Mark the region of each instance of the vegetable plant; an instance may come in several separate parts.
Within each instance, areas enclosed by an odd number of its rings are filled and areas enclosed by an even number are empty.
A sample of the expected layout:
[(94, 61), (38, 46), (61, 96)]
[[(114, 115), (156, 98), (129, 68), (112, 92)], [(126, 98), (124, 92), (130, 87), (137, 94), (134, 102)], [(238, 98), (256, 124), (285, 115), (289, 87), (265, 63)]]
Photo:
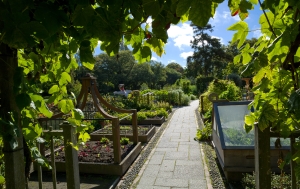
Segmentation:
[(109, 143), (109, 139), (105, 137), (103, 137), (100, 139), (100, 143), (103, 144), (108, 144)]
[(129, 144), (129, 138), (125, 137), (123, 137), (120, 139), (120, 143), (123, 145), (125, 145)]

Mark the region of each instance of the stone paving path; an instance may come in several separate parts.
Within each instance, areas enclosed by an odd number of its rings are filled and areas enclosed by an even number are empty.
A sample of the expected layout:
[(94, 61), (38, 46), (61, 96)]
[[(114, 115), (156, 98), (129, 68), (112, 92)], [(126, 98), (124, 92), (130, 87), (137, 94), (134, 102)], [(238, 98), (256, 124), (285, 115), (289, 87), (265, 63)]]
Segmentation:
[(193, 139), (196, 135), (197, 125), (195, 110), (198, 106), (199, 101), (193, 101), (189, 106), (180, 108), (176, 110), (156, 147), (142, 169), (138, 177), (139, 181), (137, 185), (136, 189), (206, 189), (207, 187), (201, 153), (201, 145)]

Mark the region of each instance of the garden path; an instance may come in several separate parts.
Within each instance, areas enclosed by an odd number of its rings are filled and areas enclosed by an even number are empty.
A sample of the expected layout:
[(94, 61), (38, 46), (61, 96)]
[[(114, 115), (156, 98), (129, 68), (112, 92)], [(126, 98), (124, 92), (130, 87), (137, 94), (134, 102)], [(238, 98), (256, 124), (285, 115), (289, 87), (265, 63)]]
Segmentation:
[(155, 148), (144, 165), (137, 178), (137, 182), (136, 189), (201, 189), (210, 188), (207, 181), (209, 177), (206, 173), (201, 151), (201, 144), (194, 140), (197, 130), (198, 125), (195, 111), (198, 107), (199, 101), (197, 100), (191, 102), (190, 106), (183, 107), (176, 110)]

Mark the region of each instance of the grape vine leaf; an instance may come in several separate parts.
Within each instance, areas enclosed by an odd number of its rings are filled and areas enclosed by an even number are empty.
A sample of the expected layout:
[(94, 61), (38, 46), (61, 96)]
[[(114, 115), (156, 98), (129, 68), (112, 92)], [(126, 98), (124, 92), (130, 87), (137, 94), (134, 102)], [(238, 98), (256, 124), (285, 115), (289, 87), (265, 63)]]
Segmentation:
[(288, 111), (291, 113), (293, 113), (297, 119), (300, 119), (300, 89), (299, 89), (295, 91), (290, 95), (290, 96), (287, 102)]
[(266, 101), (263, 105), (261, 111), (260, 109), (260, 114), (258, 120), (258, 125), (260, 130), (262, 131), (270, 126), (270, 122), (274, 122), (277, 118), (277, 113), (273, 106), (267, 102)]
[(16, 101), (16, 103), (20, 110), (21, 110), (26, 107), (30, 105), (31, 101), (31, 100), (30, 96), (26, 93), (20, 93), (22, 94), (18, 94), (15, 99)]
[(189, 9), (193, 0), (180, 0), (178, 3), (176, 10), (176, 14), (177, 16), (181, 16), (185, 14)]
[(59, 81), (59, 85), (61, 86), (67, 84), (71, 82), (71, 77), (67, 72), (63, 72), (60, 77)]
[(65, 114), (69, 113), (73, 108), (74, 110), (74, 105), (72, 101), (73, 100), (68, 100), (65, 99), (61, 100), (58, 104), (58, 106), (63, 113)]
[(233, 43), (239, 40), (239, 42), (237, 46), (239, 49), (242, 46), (245, 41), (248, 34), (249, 28), (248, 30), (248, 25), (247, 23), (243, 21), (238, 21), (240, 22), (235, 23), (228, 28), (228, 30), (235, 31), (237, 31), (233, 36), (231, 43)]
[(208, 0), (193, 0), (191, 4), (191, 7), (189, 13), (189, 20), (191, 20), (196, 25), (204, 27), (208, 22), (210, 18), (211, 17), (215, 14), (213, 13), (212, 15), (212, 5), (213, 5), (212, 1)]

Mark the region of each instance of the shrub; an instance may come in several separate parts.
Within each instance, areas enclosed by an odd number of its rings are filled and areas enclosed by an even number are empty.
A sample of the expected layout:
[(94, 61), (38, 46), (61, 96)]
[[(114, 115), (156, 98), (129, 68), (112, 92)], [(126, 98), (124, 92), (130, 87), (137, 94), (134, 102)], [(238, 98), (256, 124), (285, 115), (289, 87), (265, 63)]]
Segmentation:
[(230, 101), (236, 101), (241, 99), (241, 93), (239, 88), (234, 85), (235, 84), (230, 83), (227, 88), (227, 90), (222, 92), (219, 96), (220, 99), (226, 99)]
[(160, 101), (161, 102), (156, 102), (154, 105), (154, 109), (158, 109), (162, 108), (166, 110), (167, 111), (172, 111), (172, 107), (168, 102)]
[(214, 77), (210, 77), (198, 76), (196, 79), (196, 85), (197, 91), (198, 93), (202, 93), (207, 90), (207, 88), (210, 82), (213, 81)]
[(137, 112), (137, 119), (138, 121), (147, 119), (147, 117), (146, 112)]
[(190, 101), (190, 97), (187, 95), (185, 94), (181, 96), (181, 98), (180, 105), (184, 106), (188, 106)]
[(190, 95), (190, 99), (192, 100), (196, 100), (198, 98), (194, 95)]
[(242, 87), (242, 79), (241, 78), (238, 74), (232, 73), (227, 76), (227, 80), (230, 80), (234, 82), (236, 86), (241, 87)]
[[(241, 94), (240, 89), (236, 86), (235, 86), (234, 82), (225, 80), (213, 80), (209, 85), (207, 91), (201, 96), (204, 96), (203, 101), (203, 111), (205, 111), (201, 113), (204, 113), (210, 109), (211, 109), (212, 104), (207, 97), (212, 93), (216, 93), (216, 94), (220, 95), (220, 98), (225, 98), (230, 101), (234, 101), (242, 99), (241, 98)], [(201, 103), (201, 99), (198, 100), (200, 100), (200, 104)], [(200, 105), (201, 108), (201, 104)]]
[(165, 116), (163, 117), (168, 117), (168, 112), (164, 109), (161, 108), (156, 110), (156, 115), (160, 117)]

